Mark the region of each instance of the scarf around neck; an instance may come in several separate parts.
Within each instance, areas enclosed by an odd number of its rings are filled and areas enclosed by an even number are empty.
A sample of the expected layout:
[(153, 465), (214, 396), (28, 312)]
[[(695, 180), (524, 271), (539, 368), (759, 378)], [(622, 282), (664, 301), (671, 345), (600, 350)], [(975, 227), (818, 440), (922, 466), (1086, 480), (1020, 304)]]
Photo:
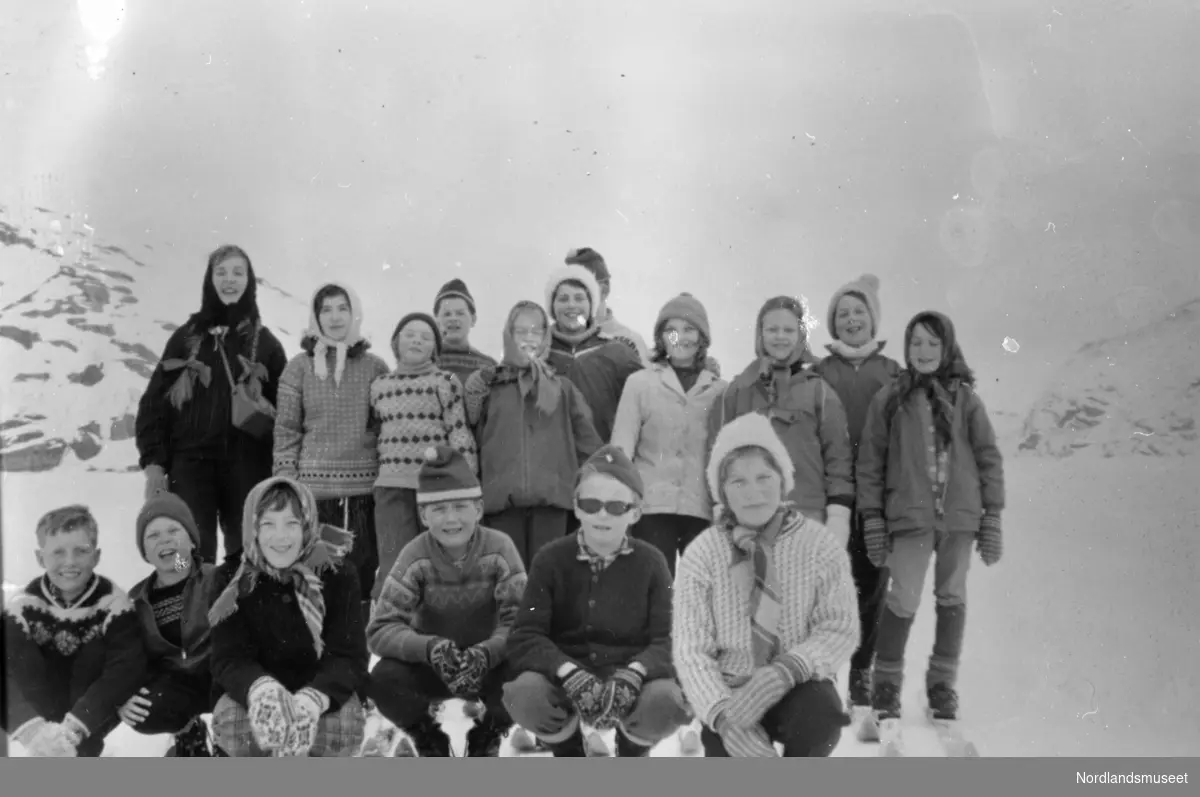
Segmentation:
[(861, 362), (882, 349), (883, 343), (873, 338), (860, 346), (851, 346), (840, 340), (835, 340), (826, 347), (831, 352), (853, 363)]
[(512, 325), (518, 313), (528, 308), (518, 304), (511, 312), (504, 331), (502, 365), (507, 367), (515, 373), (520, 393), (523, 399), (531, 394), (535, 395), (536, 406), (543, 416), (548, 416), (554, 412), (561, 398), (562, 388), (553, 370), (545, 359), (550, 347), (550, 335), (546, 335), (532, 358), (519, 348), (512, 333)]
[(434, 359), (429, 359), (417, 365), (409, 365), (402, 362), (398, 363), (393, 372), (395, 374), (407, 376), (418, 376), (432, 373), (437, 367)]

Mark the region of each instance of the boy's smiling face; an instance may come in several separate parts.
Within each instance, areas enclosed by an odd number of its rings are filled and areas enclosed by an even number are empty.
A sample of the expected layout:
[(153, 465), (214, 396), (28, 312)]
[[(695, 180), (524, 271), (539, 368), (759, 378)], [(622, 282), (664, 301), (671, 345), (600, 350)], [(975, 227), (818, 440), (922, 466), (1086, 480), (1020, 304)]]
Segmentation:
[(74, 597), (81, 593), (91, 579), (100, 557), (100, 551), (93, 536), (84, 528), (48, 534), (35, 554), (38, 564), (44, 568), (51, 583), (68, 597)]
[(423, 505), (419, 509), (422, 520), (436, 541), (451, 552), (461, 552), (470, 541), (483, 515), (482, 501), (477, 499), (462, 499), (464, 500), (441, 501)]
[(177, 571), (175, 567), (177, 558), (191, 563), (194, 547), (187, 531), (179, 521), (167, 516), (153, 518), (147, 525), (144, 534), (144, 546), (147, 560), (160, 573), (169, 576)]

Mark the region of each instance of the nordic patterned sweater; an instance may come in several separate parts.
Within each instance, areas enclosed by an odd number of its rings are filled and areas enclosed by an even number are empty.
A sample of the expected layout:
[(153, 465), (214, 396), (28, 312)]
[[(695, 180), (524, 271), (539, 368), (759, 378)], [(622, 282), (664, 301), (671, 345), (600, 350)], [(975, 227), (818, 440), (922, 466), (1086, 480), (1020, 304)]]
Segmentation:
[(318, 500), (370, 494), (379, 473), (378, 450), (374, 435), (368, 432), (372, 381), (389, 373), (388, 365), (379, 357), (366, 351), (347, 357), (340, 385), (334, 379), (335, 351), (326, 353), (329, 374), (321, 380), (315, 374), (312, 354), (300, 353), (288, 363), (280, 379), (274, 441), (274, 474), (291, 476), (309, 486)]
[(459, 381), (460, 386), (464, 386), (469, 376), (476, 371), (486, 366), (495, 368), (498, 364), (495, 359), (473, 347), (462, 349), (444, 345), (438, 358), (438, 367), (453, 374)]
[[(754, 670), (749, 605), (751, 569), (734, 566), (734, 547), (728, 530), (712, 525), (690, 544), (681, 558), (674, 587), (672, 641), (674, 664), (684, 691), (697, 716), (710, 727), (732, 692), (729, 683), (751, 675)], [(789, 668), (798, 683), (823, 679), (834, 680), (839, 670), (848, 664), (860, 638), (856, 592), (846, 551), (822, 525), (791, 510), (774, 542), (774, 559), (780, 597), (779, 636), (782, 651), (776, 660)]]
[(374, 607), (366, 635), (371, 654), (413, 663), (426, 663), (428, 642), (437, 637), (451, 639), (460, 649), (479, 644), (487, 650), (492, 668), (503, 662), (507, 639), (518, 612), (528, 575), (512, 539), (502, 532), (479, 526), (462, 561), (456, 563), (427, 530), (403, 548)]
[(44, 574), (7, 601), (4, 611), (6, 704), (5, 728), (14, 736), (22, 726), (38, 718), (58, 723), (69, 713), (94, 732), (115, 721), (118, 709), (142, 684), (148, 670), (138, 615), (128, 595), (106, 578), (95, 574), (82, 595), (69, 606), (65, 605)]
[(425, 450), (431, 446), (444, 445), (457, 449), (477, 474), (478, 470), (475, 440), (467, 424), (462, 389), (457, 379), (448, 372), (436, 369), (416, 376), (395, 372), (377, 378), (370, 387), (371, 408), (380, 425), (378, 448), (380, 472), (374, 486), (416, 489)]

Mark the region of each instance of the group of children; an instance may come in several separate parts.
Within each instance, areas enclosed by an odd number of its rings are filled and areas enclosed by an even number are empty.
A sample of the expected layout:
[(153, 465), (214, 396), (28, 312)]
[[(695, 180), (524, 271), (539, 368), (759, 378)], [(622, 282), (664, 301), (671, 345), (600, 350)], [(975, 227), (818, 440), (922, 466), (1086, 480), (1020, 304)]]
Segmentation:
[[(605, 307), (612, 279), (603, 258), (592, 249), (573, 250), (546, 283), (545, 304), (521, 301), (507, 314), (499, 363), (470, 346), (476, 302), (461, 279), (446, 283), (432, 310), (402, 317), (391, 338), (395, 369), (367, 350), (358, 296), (336, 281), (315, 290), (301, 353), (290, 360), (258, 316), (253, 268), (243, 250), (225, 246), (210, 255), (200, 311), (173, 333), (139, 407), (136, 438), (148, 486), (135, 541), (154, 573), (127, 594), (94, 572), (99, 556), (96, 522), (83, 506), (52, 511), (38, 524), (38, 561), (47, 571), (5, 606), (7, 701), (4, 728), (33, 755), (98, 755), (115, 724), (175, 736), (174, 755), (360, 755), (368, 713), (377, 712), (404, 731), (421, 756), (449, 756), (450, 742), (431, 708), (453, 696), (473, 707), (465, 754), (494, 757), (513, 725), (556, 756), (588, 755), (585, 731), (617, 728), (617, 755), (638, 756), (695, 721), (707, 756), (828, 756), (849, 721), (834, 680), (850, 664), (849, 702), (885, 722), (899, 717), (904, 651), (930, 559), (936, 555), (937, 633), (925, 684), (930, 706), (940, 718), (957, 717), (956, 677), (965, 626), (965, 580), (973, 545), (988, 565), (1002, 555), (1003, 461), (949, 319), (932, 311), (916, 315), (905, 330), (905, 367), (880, 353), (878, 281), (869, 274), (839, 289), (829, 304), (830, 355), (819, 360), (809, 351), (807, 307), (791, 296), (768, 299), (757, 316), (754, 361), (728, 383), (708, 353), (712, 335), (702, 303), (685, 293), (664, 304), (648, 347)], [(223, 531), (226, 559), (215, 564), (217, 525)], [(202, 715), (212, 713), (212, 752)]]

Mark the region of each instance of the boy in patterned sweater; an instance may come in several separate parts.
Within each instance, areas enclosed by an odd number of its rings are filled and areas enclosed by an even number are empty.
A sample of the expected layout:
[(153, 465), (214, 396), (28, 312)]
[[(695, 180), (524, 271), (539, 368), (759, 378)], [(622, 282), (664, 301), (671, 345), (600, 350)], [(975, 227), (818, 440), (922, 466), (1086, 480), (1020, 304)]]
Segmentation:
[(142, 684), (146, 673), (146, 659), (137, 615), (128, 596), (110, 580), (94, 572), (100, 556), (97, 522), (85, 506), (73, 505), (51, 511), (42, 517), (36, 528), (38, 547), (35, 557), (46, 573), (29, 584), (4, 607), (6, 702), (4, 728), (34, 757), (97, 757), (103, 752), (105, 736), (119, 723), (118, 710)]
[[(416, 490), (424, 451), (431, 446), (447, 445), (463, 455), (472, 473), (478, 473), (476, 443), (467, 423), (462, 389), (457, 378), (435, 365), (441, 352), (441, 338), (436, 321), (425, 313), (411, 313), (400, 320), (391, 338), (391, 344), (398, 366), (393, 372), (375, 379), (370, 389), (371, 425), (378, 433), (379, 472), (374, 491), (377, 545), (379, 550), (379, 574), (386, 576), (392, 569), (401, 550), (421, 532), (417, 509)], [(370, 596), (376, 600), (381, 595), (383, 579), (378, 578)]]
[(473, 468), (459, 451), (443, 446), (428, 448), (420, 473), (417, 497), (421, 518), (428, 529), (405, 547), (386, 579), (367, 631), (369, 651), (382, 658), (372, 671), (369, 692), (381, 714), (409, 734), (420, 757), (449, 757), (451, 742), (430, 711), (433, 705), (451, 697), (483, 701), (486, 710), (467, 733), (467, 757), (496, 757), (512, 721), (502, 702), (503, 664), (509, 631), (515, 620), (527, 579), (524, 565), (509, 535), (479, 525), (483, 513), (481, 488)]

